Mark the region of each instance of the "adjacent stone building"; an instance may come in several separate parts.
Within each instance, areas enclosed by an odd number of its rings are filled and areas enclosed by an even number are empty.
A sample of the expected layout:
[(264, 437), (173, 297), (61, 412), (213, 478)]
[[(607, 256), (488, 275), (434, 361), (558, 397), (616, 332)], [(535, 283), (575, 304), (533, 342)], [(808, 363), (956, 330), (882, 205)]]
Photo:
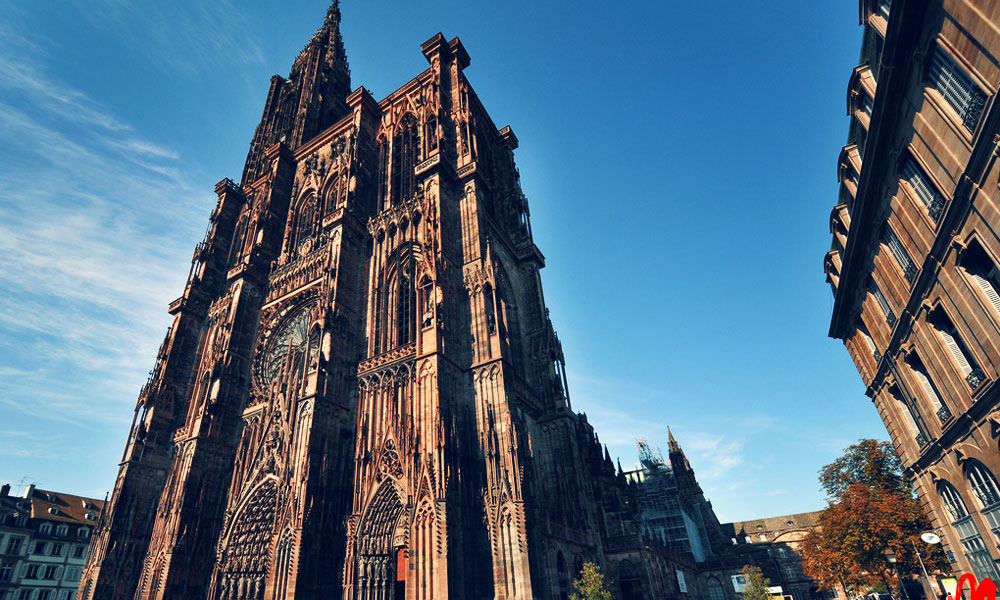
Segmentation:
[(743, 563), (758, 566), (770, 580), (775, 592), (783, 596), (789, 596), (794, 600), (821, 600), (825, 598), (848, 598), (844, 589), (820, 591), (815, 582), (805, 574), (802, 567), (801, 542), (809, 532), (819, 527), (819, 511), (723, 524), (724, 529), (731, 537), (732, 551)]
[(837, 164), (841, 195), (829, 218), (833, 242), (824, 264), (835, 299), (829, 335), (843, 340), (936, 528), (956, 571), (997, 578), (1000, 535), (1000, 453), (997, 448), (1000, 431), (1000, 206), (998, 155), (1000, 108), (995, 100), (1000, 73), (1000, 3), (947, 0), (864, 0), (859, 3), (863, 37), (860, 64), (847, 75), (846, 105), (850, 121), (848, 139)]
[(430, 66), (380, 101), (351, 84), (335, 1), (322, 26), (295, 60), (288, 78), (274, 75), (240, 182), (222, 180), (205, 239), (196, 247), (183, 295), (168, 307), (174, 318), (139, 397), (109, 506), (100, 522), (78, 594), (86, 600), (179, 599), (250, 600), (341, 598), (352, 600), (565, 599), (585, 560), (597, 562), (627, 600), (705, 598), (706, 585), (692, 556), (642, 529), (632, 488), (601, 446), (586, 417), (571, 410), (562, 348), (547, 313), (539, 272), (545, 260), (532, 238), (528, 206), (513, 158), (518, 141), (511, 127), (496, 127), (465, 75), (471, 59), (460, 41), (435, 34), (420, 47)]
[(5, 484), (0, 489), (0, 600), (74, 600), (90, 544), (91, 534), (99, 522), (104, 501), (63, 493), (36, 489), (34, 485), (29, 485), (21, 496), (10, 496), (10, 485)]

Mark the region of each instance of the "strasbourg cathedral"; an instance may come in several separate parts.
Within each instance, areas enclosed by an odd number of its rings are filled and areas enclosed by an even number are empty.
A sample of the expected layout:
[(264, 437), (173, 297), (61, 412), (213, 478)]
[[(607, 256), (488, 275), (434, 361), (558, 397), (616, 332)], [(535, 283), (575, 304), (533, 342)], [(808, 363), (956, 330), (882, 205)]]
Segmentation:
[(420, 46), (430, 67), (381, 101), (351, 84), (335, 0), (320, 28), (295, 61), (288, 78), (274, 75), (239, 185), (226, 178), (215, 187), (218, 196), (205, 239), (197, 245), (183, 295), (169, 305), (173, 320), (138, 400), (113, 493), (100, 521), (78, 593), (85, 600), (179, 599), (258, 600), (331, 598), (348, 600), (565, 599), (584, 562), (595, 561), (610, 578), (618, 598), (735, 598), (730, 591), (706, 580), (714, 549), (729, 545), (682, 452), (671, 440), (670, 464), (702, 558), (700, 562), (642, 521), (635, 484), (616, 468), (585, 417), (570, 408), (562, 349), (544, 305), (539, 272), (545, 261), (533, 239), (513, 153), (519, 142), (509, 126), (497, 129), (463, 74), (471, 59), (459, 40), (436, 35)]

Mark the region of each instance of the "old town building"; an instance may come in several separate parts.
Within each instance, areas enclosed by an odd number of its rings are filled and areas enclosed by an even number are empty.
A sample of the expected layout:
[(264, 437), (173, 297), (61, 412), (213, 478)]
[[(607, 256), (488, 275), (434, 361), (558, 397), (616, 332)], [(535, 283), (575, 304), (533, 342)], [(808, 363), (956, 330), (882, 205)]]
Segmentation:
[(936, 528), (956, 571), (996, 578), (1000, 556), (1000, 501), (998, 436), (1000, 429), (1000, 239), (998, 144), (1000, 108), (995, 100), (1000, 77), (1000, 3), (965, 0), (861, 0), (860, 19), (864, 30), (860, 62), (847, 76), (848, 142), (839, 157), (840, 197), (829, 218), (833, 244), (824, 264), (835, 299), (829, 335), (843, 340)]
[(732, 552), (740, 558), (739, 562), (757, 566), (770, 581), (774, 595), (789, 596), (794, 600), (821, 600), (825, 598), (849, 598), (843, 588), (832, 590), (820, 590), (814, 581), (805, 574), (802, 568), (801, 541), (813, 530), (819, 527), (819, 519), (822, 511), (811, 512), (730, 523), (722, 525), (727, 534), (731, 536)]
[[(564, 598), (585, 561), (594, 561), (613, 579), (620, 599), (703, 598), (707, 592), (695, 558), (642, 530), (633, 489), (598, 441), (586, 417), (571, 410), (561, 345), (547, 314), (539, 273), (545, 259), (535, 244), (513, 154), (519, 143), (510, 127), (496, 127), (464, 74), (471, 60), (460, 40), (434, 35), (420, 47), (430, 66), (380, 101), (351, 84), (336, 0), (321, 27), (298, 56), (287, 78), (274, 75), (240, 182), (221, 180), (205, 240), (196, 246), (184, 293), (168, 307), (174, 319), (139, 396), (109, 505), (100, 521), (78, 594), (85, 599), (180, 599), (249, 600), (343, 598), (351, 600)], [(684, 502), (695, 507), (700, 489)]]
[(30, 484), (19, 497), (10, 495), (10, 485), (4, 484), (0, 489), (0, 600), (74, 600), (93, 531), (99, 522), (104, 501), (64, 493), (41, 490)]

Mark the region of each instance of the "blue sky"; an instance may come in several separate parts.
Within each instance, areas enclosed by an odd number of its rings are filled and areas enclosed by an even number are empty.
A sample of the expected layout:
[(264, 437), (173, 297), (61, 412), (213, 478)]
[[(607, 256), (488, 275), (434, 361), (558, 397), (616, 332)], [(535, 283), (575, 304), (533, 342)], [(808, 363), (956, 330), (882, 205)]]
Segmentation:
[[(355, 86), (364, 85), (381, 99), (427, 66), (418, 46), (437, 32), (461, 37), (473, 60), (466, 73), (499, 127), (510, 123), (522, 143), (516, 155), (532, 214), (533, 231), (549, 265), (542, 271), (546, 298), (566, 353), (574, 409), (586, 411), (613, 455), (633, 465), (635, 435), (665, 448), (668, 424), (684, 447), (721, 520), (740, 520), (822, 508), (816, 472), (857, 438), (887, 436), (844, 348), (826, 336), (833, 299), (821, 268), (829, 244), (828, 217), (837, 196), (836, 159), (847, 133), (846, 84), (861, 48), (856, 2), (630, 2), (344, 2), (342, 28)], [(0, 379), (0, 482), (36, 482), (43, 487), (99, 496), (111, 488), (135, 399), (170, 321), (165, 305), (181, 293), (193, 247), (201, 238), (214, 202), (213, 185), (225, 176), (237, 179), (273, 73), (287, 75), (291, 62), (324, 18), (326, 2), (61, 0), (38, 5), (0, 0)]]

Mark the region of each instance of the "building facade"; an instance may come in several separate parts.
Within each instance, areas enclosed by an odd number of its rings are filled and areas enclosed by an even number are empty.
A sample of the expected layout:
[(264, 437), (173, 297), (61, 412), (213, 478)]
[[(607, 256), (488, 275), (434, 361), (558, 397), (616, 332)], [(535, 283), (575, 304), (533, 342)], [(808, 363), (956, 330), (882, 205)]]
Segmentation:
[(343, 598), (350, 600), (565, 598), (585, 560), (599, 564), (627, 599), (703, 597), (706, 592), (693, 558), (643, 533), (629, 488), (584, 416), (571, 410), (561, 345), (549, 319), (539, 275), (545, 259), (532, 240), (528, 206), (513, 159), (518, 141), (510, 127), (496, 127), (464, 74), (471, 61), (460, 40), (435, 35), (420, 47), (430, 66), (381, 101), (351, 84), (335, 1), (322, 26), (296, 59), (288, 77), (274, 76), (240, 182), (222, 180), (205, 239), (196, 246), (184, 293), (168, 307), (174, 318), (139, 397), (110, 502), (100, 522), (78, 595), (87, 600), (177, 599), (248, 600)]
[(1000, 109), (995, 100), (1000, 77), (1000, 4), (980, 1), (861, 0), (859, 17), (864, 30), (860, 63), (848, 76), (847, 108), (851, 121), (847, 143), (839, 157), (840, 197), (830, 216), (833, 244), (824, 264), (835, 299), (829, 335), (843, 340), (935, 527), (939, 529), (955, 571), (997, 578), (1000, 555), (1000, 491), (995, 474), (1000, 473), (1000, 384), (1000, 213), (997, 158)]
[(0, 600), (74, 600), (91, 541), (91, 535), (100, 519), (104, 501), (67, 494), (36, 489), (34, 485), (29, 485), (21, 496), (10, 496), (10, 485), (0, 486)]
[(771, 583), (773, 594), (790, 597), (794, 600), (818, 600), (849, 597), (843, 588), (821, 592), (815, 582), (805, 574), (802, 568), (801, 541), (813, 530), (819, 527), (819, 518), (823, 511), (817, 511), (723, 524), (724, 529), (731, 537), (732, 551), (743, 563), (758, 566)]

